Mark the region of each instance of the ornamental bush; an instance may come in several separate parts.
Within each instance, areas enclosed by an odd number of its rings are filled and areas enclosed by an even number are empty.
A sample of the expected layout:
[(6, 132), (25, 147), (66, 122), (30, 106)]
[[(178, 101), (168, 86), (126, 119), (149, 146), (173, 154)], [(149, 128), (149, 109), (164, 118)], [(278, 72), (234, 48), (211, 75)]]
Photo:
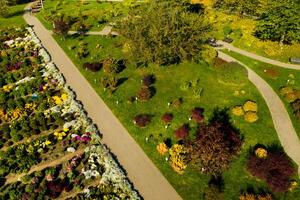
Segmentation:
[(183, 139), (187, 137), (189, 133), (189, 126), (186, 124), (185, 124), (181, 126), (175, 131), (175, 137), (178, 139)]
[(196, 108), (198, 107), (194, 108), (191, 112), (191, 115), (192, 119), (196, 121), (198, 123), (203, 123), (204, 121), (204, 114), (203, 116), (204, 109), (200, 108)]
[(232, 113), (237, 116), (243, 116), (244, 115), (244, 111), (242, 106), (236, 106), (232, 108)]
[(155, 83), (155, 76), (152, 74), (147, 74), (149, 75), (145, 75), (143, 76), (141, 81), (144, 86), (149, 87), (153, 84)]
[(102, 63), (95, 62), (91, 63), (87, 62), (83, 64), (83, 67), (90, 70), (91, 71), (96, 72), (100, 70), (102, 65)]
[(141, 128), (142, 128), (148, 125), (151, 121), (151, 116), (147, 114), (138, 114), (140, 115), (136, 115), (134, 118), (134, 124)]
[(246, 101), (243, 106), (244, 111), (246, 112), (250, 111), (255, 112), (259, 111), (258, 110), (256, 102), (252, 101)]
[(285, 153), (279, 152), (269, 152), (266, 158), (262, 159), (263, 158), (260, 158), (254, 154), (250, 155), (249, 159), (247, 163), (247, 168), (253, 176), (255, 176), (267, 182), (267, 183), (271, 189), (275, 192), (284, 192), (288, 190), (289, 188), (290, 180), (292, 176), (296, 173), (296, 170), (293, 165), (289, 158)]
[(137, 94), (137, 98), (141, 101), (146, 101), (150, 100), (153, 94), (153, 93), (150, 87), (144, 86), (142, 86), (138, 92)]
[(292, 106), (293, 112), (297, 119), (300, 119), (300, 99), (297, 100), (291, 104)]
[(169, 113), (165, 113), (161, 118), (161, 119), (164, 123), (169, 124), (173, 119), (173, 114)]
[(253, 123), (257, 121), (259, 118), (256, 112), (249, 111), (245, 113), (244, 117), (245, 121), (250, 122), (248, 123)]

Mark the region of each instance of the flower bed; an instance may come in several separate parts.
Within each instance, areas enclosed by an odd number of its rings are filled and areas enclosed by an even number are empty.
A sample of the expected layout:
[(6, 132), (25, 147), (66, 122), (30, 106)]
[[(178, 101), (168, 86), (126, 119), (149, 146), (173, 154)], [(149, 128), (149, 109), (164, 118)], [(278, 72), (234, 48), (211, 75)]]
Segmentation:
[[(101, 143), (101, 137), (98, 130), (86, 114), (82, 106), (75, 98), (75, 94), (66, 84), (63, 76), (52, 62), (50, 56), (43, 47), (31, 28), (8, 30), (0, 34), (0, 51), (1, 55), (0, 62), (0, 70), (1, 74), (0, 81), (0, 163), (0, 178), (7, 181), (0, 184), (1, 199), (20, 199), (55, 198), (66, 195), (81, 193), (95, 197), (103, 198), (140, 199), (129, 183), (126, 177), (107, 149)], [(89, 194), (91, 186), (102, 189), (106, 192), (96, 192)], [(68, 155), (78, 155), (66, 162)], [(53, 167), (51, 163), (56, 162), (62, 161)], [(21, 178), (21, 180), (14, 180), (14, 176)], [(84, 155), (79, 153), (84, 151)]]

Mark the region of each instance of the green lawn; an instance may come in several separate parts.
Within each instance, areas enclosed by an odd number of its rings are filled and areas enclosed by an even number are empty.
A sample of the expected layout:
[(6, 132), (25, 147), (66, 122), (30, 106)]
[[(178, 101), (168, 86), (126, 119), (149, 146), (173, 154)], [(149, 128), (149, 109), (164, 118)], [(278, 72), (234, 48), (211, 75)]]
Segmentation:
[[(149, 157), (161, 171), (182, 197), (189, 200), (202, 199), (203, 192), (207, 186), (210, 177), (201, 174), (194, 169), (188, 168), (183, 175), (176, 174), (166, 162), (164, 157), (159, 155), (155, 148), (157, 144), (167, 138), (171, 138), (173, 142), (177, 142), (172, 132), (184, 123), (189, 123), (190, 111), (195, 107), (201, 107), (205, 109), (206, 120), (211, 116), (213, 109), (217, 107), (224, 108), (240, 104), (249, 99), (256, 101), (258, 103), (260, 120), (253, 124), (246, 123), (243, 119), (237, 117), (233, 117), (232, 122), (240, 131), (245, 141), (240, 155), (233, 161), (230, 169), (224, 173), (225, 193), (225, 199), (231, 200), (238, 198), (239, 193), (252, 186), (256, 189), (265, 188), (265, 184), (250, 176), (245, 169), (246, 158), (250, 146), (253, 146), (258, 143), (268, 145), (275, 143), (279, 144), (278, 138), (274, 129), (269, 111), (262, 97), (252, 84), (247, 80), (245, 75), (241, 74), (239, 80), (242, 84), (232, 83), (227, 83), (221, 80), (217, 74), (218, 69), (202, 64), (185, 63), (178, 65), (166, 67), (150, 66), (146, 68), (136, 68), (131, 65), (127, 65), (127, 68), (116, 76), (125, 80), (112, 95), (104, 91), (98, 80), (104, 75), (103, 70), (95, 73), (85, 70), (82, 66), (83, 63), (101, 59), (111, 55), (117, 58), (122, 58), (122, 53), (120, 50), (120, 38), (106, 38), (98, 36), (85, 36), (81, 41), (75, 36), (62, 40), (58, 37), (54, 36), (57, 41), (97, 92), (123, 124)], [(155, 75), (157, 80), (154, 86), (156, 89), (156, 95), (148, 102), (128, 103), (127, 99), (131, 96), (135, 95), (140, 86), (141, 76), (146, 73), (151, 73)], [(199, 87), (202, 87), (204, 92), (201, 98), (197, 99), (193, 97), (192, 91), (183, 91), (179, 89), (181, 84), (185, 81), (190, 81), (198, 78), (200, 81)], [(154, 116), (150, 125), (142, 129), (135, 127), (132, 121), (134, 116), (141, 113), (150, 114)], [(90, 54), (85, 59), (78, 59), (75, 54), (80, 42), (88, 43), (88, 50)], [(170, 112), (174, 114), (174, 120), (167, 131), (159, 118), (166, 112)], [(179, 108), (168, 108), (167, 103), (179, 97), (183, 97), (183, 105)], [(276, 195), (277, 199), (297, 199), (300, 194), (300, 189), (297, 190), (284, 196)], [(196, 124), (190, 122), (191, 130), (190, 135), (195, 135)], [(244, 90), (245, 94), (234, 96), (235, 91), (241, 91)], [(145, 138), (151, 135), (155, 136), (147, 143)], [(99, 43), (102, 48), (96, 47)], [(119, 104), (115, 103), (119, 100)]]
[(14, 26), (17, 26), (26, 25), (26, 23), (22, 16), (24, 11), (25, 4), (23, 4), (21, 5), (11, 6), (10, 9), (10, 13), (8, 17), (6, 18), (0, 17), (0, 22), (1, 28), (6, 28)]
[(114, 16), (110, 16), (110, 13), (113, 13), (113, 15), (118, 15), (120, 12), (116, 6), (118, 3), (87, 1), (83, 4), (79, 1), (75, 2), (74, 0), (68, 0), (62, 1), (55, 0), (51, 1), (44, 1), (44, 9), (40, 13), (36, 14), (37, 18), (41, 21), (46, 28), (50, 30), (53, 29), (52, 23), (50, 18), (58, 14), (62, 14), (66, 16), (71, 16), (78, 19), (81, 13), (82, 18), (83, 18), (85, 23), (89, 26), (91, 31), (99, 31), (103, 29), (106, 23), (99, 23), (99, 21), (105, 14), (110, 20), (114, 19)]
[[(288, 86), (288, 85), (296, 89), (300, 89), (300, 70), (296, 71), (298, 70), (287, 69), (264, 63), (247, 57), (239, 54), (235, 52), (224, 50), (225, 53), (232, 56), (233, 57), (247, 65), (263, 78), (273, 89), (278, 95), (281, 99), (285, 106), (289, 114), (297, 133), (299, 138), (300, 138), (300, 121), (296, 119), (296, 118), (293, 114), (293, 113), (292, 109), (290, 105), (280, 93), (280, 88), (284, 86)], [(293, 83), (294, 84), (289, 84), (289, 83)], [(290, 77), (294, 76), (294, 78)]]

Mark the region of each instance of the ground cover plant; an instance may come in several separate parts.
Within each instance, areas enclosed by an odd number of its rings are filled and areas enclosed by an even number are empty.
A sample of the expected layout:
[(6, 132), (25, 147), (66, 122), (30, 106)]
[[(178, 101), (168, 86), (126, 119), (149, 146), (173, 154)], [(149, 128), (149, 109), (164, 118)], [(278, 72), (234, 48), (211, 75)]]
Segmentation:
[(0, 146), (0, 175), (1, 179), (0, 192), (0, 199), (53, 199), (62, 196), (72, 197), (82, 192), (89, 196), (89, 186), (99, 186), (103, 187), (103, 192), (98, 194), (100, 198), (116, 198), (141, 199), (132, 187), (123, 172), (108, 150), (101, 142), (101, 137), (96, 127), (87, 116), (82, 106), (75, 98), (75, 94), (66, 84), (62, 75), (51, 61), (50, 57), (31, 28), (14, 28), (1, 31), (0, 39), (1, 43), (0, 48), (1, 55), (0, 66), (1, 75), (0, 80), (0, 133), (1, 137)]
[(298, 135), (300, 138), (300, 125), (298, 116), (299, 108), (297, 107), (298, 99), (299, 99), (298, 95), (300, 87), (299, 76), (300, 78), (300, 71), (296, 70), (282, 68), (251, 59), (237, 53), (233, 52), (226, 51), (224, 50), (225, 53), (230, 55), (239, 60), (255, 71), (258, 74), (271, 86), (281, 99), (285, 106), (288, 112)]
[[(6, 10), (4, 15), (1, 15), (1, 9), (5, 9), (3, 5), (0, 5), (0, 20), (1, 28), (6, 27), (10, 27), (17, 26), (26, 25), (25, 21), (22, 17), (23, 12), (25, 5), (26, 4), (20, 4), (16, 5), (10, 5), (12, 6), (7, 5), (7, 10)], [(3, 2), (8, 3), (5, 1), (0, 1)]]
[[(255, 88), (247, 79), (247, 75), (243, 69), (238, 69), (232, 80), (230, 80), (230, 73), (220, 74), (223, 70), (221, 65), (209, 66), (203, 62), (199, 64), (187, 63), (165, 67), (154, 65), (142, 68), (136, 68), (134, 64), (127, 63), (125, 69), (114, 75), (116, 78), (125, 80), (111, 94), (101, 83), (101, 78), (107, 76), (107, 72), (101, 69), (95, 73), (82, 67), (85, 62), (97, 62), (113, 56), (117, 60), (126, 58), (122, 53), (122, 37), (110, 38), (95, 36), (70, 36), (62, 41), (59, 36), (55, 36), (56, 40), (70, 57), (95, 90), (112, 110), (151, 159), (184, 199), (199, 199), (210, 190), (215, 187), (210, 182), (211, 176), (202, 172), (189, 162), (187, 151), (188, 149), (182, 139), (175, 136), (178, 129), (185, 137), (193, 141), (196, 137), (198, 122), (207, 123), (212, 116), (216, 107), (231, 108), (237, 105), (242, 105), (250, 100), (256, 103), (259, 119), (253, 123), (246, 122), (243, 117), (235, 116), (228, 110), (233, 127), (239, 128), (243, 144), (239, 153), (230, 160), (229, 168), (222, 173), (224, 184), (221, 194), (226, 199), (238, 198), (241, 191), (245, 191), (250, 184), (256, 191), (268, 187), (265, 183), (251, 176), (246, 169), (246, 164), (249, 148), (259, 143), (266, 144), (279, 143), (272, 123), (270, 115), (265, 103)], [(148, 73), (155, 77), (154, 87), (156, 91), (155, 95), (147, 101), (141, 101), (137, 98), (137, 91), (146, 84), (145, 77)], [(85, 42), (89, 57), (79, 59), (76, 55), (76, 51), (70, 47), (79, 42)], [(281, 194), (275, 194), (276, 198), (282, 199), (284, 195), (289, 199), (294, 199), (298, 194), (298, 188), (292, 192)], [(202, 88), (201, 97), (195, 97), (193, 90)], [(138, 126), (137, 121), (141, 122), (142, 127)], [(234, 63), (232, 68), (238, 68)], [(185, 123), (189, 127), (183, 126)]]

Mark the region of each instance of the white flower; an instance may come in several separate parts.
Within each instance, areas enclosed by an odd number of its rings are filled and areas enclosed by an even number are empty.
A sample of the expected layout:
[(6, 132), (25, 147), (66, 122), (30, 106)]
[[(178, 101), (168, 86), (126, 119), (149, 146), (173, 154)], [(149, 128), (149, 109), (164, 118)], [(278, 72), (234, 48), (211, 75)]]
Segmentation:
[(76, 150), (76, 149), (72, 147), (68, 147), (67, 149), (67, 153), (68, 152), (74, 153)]

